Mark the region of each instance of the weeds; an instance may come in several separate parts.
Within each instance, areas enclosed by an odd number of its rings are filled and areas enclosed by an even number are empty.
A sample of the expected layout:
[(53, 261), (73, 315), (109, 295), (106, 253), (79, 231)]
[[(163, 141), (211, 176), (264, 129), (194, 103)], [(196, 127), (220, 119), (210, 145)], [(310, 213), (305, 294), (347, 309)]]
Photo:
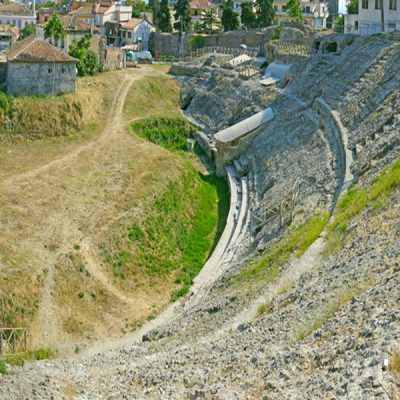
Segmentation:
[(283, 266), (288, 260), (291, 255), (301, 257), (312, 243), (316, 240), (329, 220), (329, 213), (319, 213), (301, 226), (293, 228), (287, 237), (272, 245), (265, 251), (265, 255), (258, 261), (249, 265), (237, 278), (237, 282), (248, 281), (261, 281), (265, 284), (270, 282), (275, 279), (278, 273), (279, 267)]
[(6, 374), (7, 370), (5, 362), (3, 359), (0, 359), (0, 374)]
[(398, 349), (394, 351), (390, 358), (390, 360), (389, 367), (392, 372), (400, 376), (400, 350)]
[(12, 354), (5, 356), (5, 362), (10, 365), (23, 365), (27, 361), (37, 361), (47, 359), (55, 358), (56, 354), (54, 351), (48, 348), (39, 348), (39, 349), (28, 351), (25, 353), (16, 354)]
[(354, 217), (358, 215), (368, 206), (378, 209), (384, 207), (387, 203), (389, 198), (400, 184), (400, 159), (397, 159), (390, 167), (385, 169), (380, 175), (376, 177), (371, 186), (367, 188), (359, 188), (353, 187), (343, 196), (338, 205), (334, 221), (327, 226), (328, 234), (328, 242), (327, 253), (330, 254), (340, 247), (346, 236), (347, 229)]
[(265, 304), (260, 304), (257, 309), (257, 313), (260, 315), (264, 314), (267, 310), (267, 305)]
[(298, 340), (303, 340), (313, 332), (318, 329), (324, 324), (328, 321), (345, 305), (354, 297), (358, 296), (372, 284), (369, 280), (366, 282), (359, 282), (353, 285), (338, 289), (335, 293), (331, 301), (324, 307), (320, 313), (315, 316), (315, 318), (309, 321), (300, 328), (297, 333), (296, 336)]

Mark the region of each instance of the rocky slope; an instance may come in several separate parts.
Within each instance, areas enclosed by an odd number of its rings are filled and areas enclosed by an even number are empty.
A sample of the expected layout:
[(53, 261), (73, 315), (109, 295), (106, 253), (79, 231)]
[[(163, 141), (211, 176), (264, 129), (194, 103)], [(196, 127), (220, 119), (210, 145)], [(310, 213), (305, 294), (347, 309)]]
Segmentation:
[[(291, 235), (290, 219), (279, 218), (286, 211), (274, 212), (295, 187), (298, 199), (294, 202), (293, 222), (300, 225), (318, 212), (329, 212), (350, 183), (346, 171), (346, 154), (352, 153), (351, 166), (353, 184), (360, 190), (371, 191), (378, 177), (388, 178), (384, 168), (400, 157), (398, 114), (398, 83), (397, 43), (386, 38), (358, 38), (338, 55), (329, 56), (330, 67), (326, 68), (326, 55), (317, 54), (304, 64), (293, 68), (294, 80), (284, 89), (276, 92), (270, 101), (277, 117), (266, 126), (246, 152), (251, 164), (250, 209), (262, 222), (249, 227), (249, 243), (232, 262), (229, 270), (199, 299), (196, 295), (176, 307), (169, 320), (139, 338), (133, 337), (130, 344), (93, 355), (28, 364), (0, 378), (0, 398), (61, 399), (309, 399), (400, 399), (400, 376), (393, 363), (396, 354), (400, 354), (400, 206), (399, 171), (395, 169), (392, 182), (356, 213), (351, 214), (341, 232), (344, 239), (337, 243), (327, 229), (299, 259), (295, 253), (281, 264), (274, 275), (269, 275), (273, 263), (266, 264), (255, 278), (248, 270), (267, 255), (263, 250), (276, 246)], [(202, 120), (211, 130), (224, 125), (212, 107), (205, 106)], [(201, 87), (186, 110), (197, 120), (200, 106), (193, 107), (196, 96), (204, 96), (203, 103), (215, 95), (216, 84), (208, 95)], [(184, 92), (200, 77), (180, 78)], [(350, 196), (347, 203), (341, 203), (339, 213), (354, 205)], [(211, 74), (224, 74), (216, 66)], [(253, 79), (245, 85), (257, 85)], [(345, 155), (339, 151), (345, 143)], [(311, 74), (317, 70), (325, 73)]]

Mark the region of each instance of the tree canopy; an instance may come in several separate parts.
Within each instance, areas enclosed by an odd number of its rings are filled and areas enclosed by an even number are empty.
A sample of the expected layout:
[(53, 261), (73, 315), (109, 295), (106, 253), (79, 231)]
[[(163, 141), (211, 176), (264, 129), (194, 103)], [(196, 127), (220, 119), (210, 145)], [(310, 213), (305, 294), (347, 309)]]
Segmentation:
[(273, 25), (275, 20), (275, 12), (273, 7), (272, 0), (256, 0), (255, 3), (256, 12), (257, 18), (257, 26), (260, 27), (267, 27)]
[(58, 14), (53, 14), (46, 24), (44, 28), (44, 34), (45, 38), (50, 38), (52, 43), (57, 43), (59, 39), (63, 39), (66, 35), (64, 28), (62, 24), (57, 15)]
[(69, 55), (79, 60), (78, 61), (76, 66), (78, 71), (78, 75), (81, 76), (94, 75), (99, 69), (99, 60), (97, 55), (94, 51), (90, 49), (90, 43), (91, 35), (86, 33), (81, 39), (73, 41), (69, 48)]
[(191, 21), (191, 18), (189, 12), (189, 0), (178, 0), (174, 8), (175, 12), (174, 17), (176, 22), (174, 24), (175, 29), (176, 29), (181, 32), (187, 32), (189, 29)]
[(149, 11), (150, 9), (149, 5), (147, 4), (142, 0), (126, 0), (126, 3), (124, 3), (128, 6), (132, 6), (132, 17), (139, 18), (141, 13), (144, 12)]
[(153, 16), (153, 24), (158, 27), (158, 18), (160, 10), (160, 4), (159, 0), (149, 0), (148, 5), (151, 10), (152, 10)]
[(20, 31), (18, 40), (21, 40), (26, 38), (30, 36), (36, 35), (36, 25), (32, 24), (26, 24), (24, 28)]
[(238, 13), (235, 12), (232, 7), (233, 5), (232, 0), (227, 0), (223, 8), (223, 10), (221, 18), (221, 22), (224, 29), (224, 31), (231, 31), (236, 30), (238, 29), (240, 24), (239, 21), (239, 17)]
[(253, 7), (252, 3), (246, 2), (242, 4), (241, 9), (242, 7), (241, 15), (240, 17), (243, 28), (248, 29), (256, 28), (257, 26), (257, 17), (254, 11), (253, 12)]
[(165, 32), (172, 32), (171, 16), (168, 4), (168, 0), (161, 0), (159, 12), (157, 18), (157, 27), (160, 31)]
[(288, 0), (287, 4), (288, 10), (288, 14), (291, 18), (293, 22), (300, 24), (303, 22), (302, 11), (301, 1), (299, 0)]
[(359, 2), (358, 0), (351, 0), (346, 4), (348, 14), (358, 14)]
[(211, 9), (205, 11), (201, 25), (202, 32), (208, 34), (216, 33), (220, 31), (221, 29), (221, 22), (217, 14), (216, 10)]

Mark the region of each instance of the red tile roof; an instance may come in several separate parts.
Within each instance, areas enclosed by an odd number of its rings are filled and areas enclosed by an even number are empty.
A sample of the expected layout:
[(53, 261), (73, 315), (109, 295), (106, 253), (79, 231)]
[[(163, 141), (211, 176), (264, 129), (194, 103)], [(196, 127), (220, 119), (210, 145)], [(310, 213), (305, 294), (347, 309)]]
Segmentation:
[[(136, 28), (138, 25), (144, 21), (145, 21), (145, 19), (141, 18), (131, 18), (126, 22), (121, 24), (121, 27), (124, 29), (132, 30)], [(150, 22), (146, 20), (151, 26), (152, 25)]]
[(0, 14), (17, 15), (29, 15), (31, 14), (31, 10), (24, 4), (16, 3), (10, 3), (6, 4), (2, 3), (1, 5), (0, 3)]
[(7, 62), (32, 62), (36, 63), (43, 62), (76, 62), (77, 60), (62, 52), (56, 47), (51, 45), (45, 41), (36, 37), (32, 36), (16, 43), (12, 46), (7, 55)]
[(207, 0), (193, 0), (191, 1), (190, 2), (190, 8), (195, 9), (203, 9), (201, 10), (214, 8), (216, 7)]
[(94, 26), (89, 24), (86, 19), (78, 17), (72, 13), (59, 17), (59, 19), (61, 22), (63, 26), (66, 31), (81, 32), (89, 32), (94, 31), (98, 32), (100, 30)]

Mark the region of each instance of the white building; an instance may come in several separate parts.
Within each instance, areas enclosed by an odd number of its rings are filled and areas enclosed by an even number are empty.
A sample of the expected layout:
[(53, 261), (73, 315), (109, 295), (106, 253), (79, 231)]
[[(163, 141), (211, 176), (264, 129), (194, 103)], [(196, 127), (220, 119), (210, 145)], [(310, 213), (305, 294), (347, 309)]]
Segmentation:
[[(328, 3), (320, 1), (310, 1), (305, 0), (301, 1), (302, 11), (303, 20), (309, 25), (317, 29), (321, 29), (326, 27), (327, 19), (329, 15)], [(290, 21), (291, 17), (288, 15), (287, 4), (287, 0), (274, 0), (273, 3), (274, 8), (278, 22), (285, 21)]]
[[(367, 35), (383, 31), (387, 32), (396, 30), (400, 30), (400, 5), (397, 4), (400, 0), (359, 0), (359, 11), (358, 15), (345, 15), (345, 33), (358, 33), (362, 35)], [(383, 3), (383, 14), (382, 11), (382, 1)]]

